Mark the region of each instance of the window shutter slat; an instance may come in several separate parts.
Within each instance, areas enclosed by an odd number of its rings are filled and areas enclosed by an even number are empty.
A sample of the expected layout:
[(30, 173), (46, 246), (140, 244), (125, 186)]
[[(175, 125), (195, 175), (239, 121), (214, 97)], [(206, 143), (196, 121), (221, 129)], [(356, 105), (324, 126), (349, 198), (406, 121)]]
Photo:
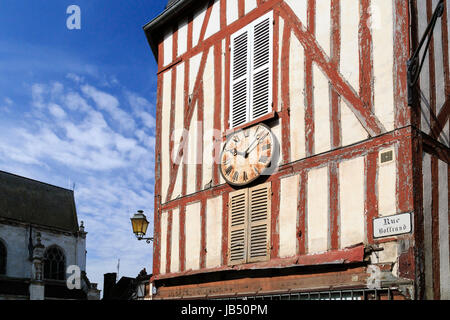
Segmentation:
[(229, 201), (229, 240), (228, 246), (229, 250), (228, 254), (229, 260), (229, 264), (232, 265), (241, 264), (246, 262), (247, 252), (247, 230), (248, 222), (247, 224), (248, 216), (248, 190), (240, 190), (229, 194)]
[(249, 229), (248, 250), (248, 262), (267, 261), (270, 257), (270, 234), (271, 212), (271, 183), (266, 183), (249, 189)]
[(232, 37), (231, 42), (231, 72), (232, 76), (231, 87), (231, 126), (234, 127), (241, 125), (248, 121), (249, 88), (249, 74), (250, 70), (249, 57), (249, 43), (250, 33), (248, 29), (245, 29), (235, 36)]
[(251, 75), (252, 73), (251, 90), (252, 94), (251, 121), (270, 112), (271, 111), (272, 95), (271, 77), (272, 51), (272, 17), (268, 16), (253, 26), (252, 58)]

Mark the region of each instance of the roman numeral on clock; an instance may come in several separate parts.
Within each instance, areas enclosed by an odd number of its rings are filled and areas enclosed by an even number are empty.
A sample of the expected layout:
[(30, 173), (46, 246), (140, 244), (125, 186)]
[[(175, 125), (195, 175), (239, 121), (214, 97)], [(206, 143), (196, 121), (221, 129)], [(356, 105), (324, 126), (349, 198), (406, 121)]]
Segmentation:
[(243, 176), (243, 180), (246, 181), (248, 180), (247, 172), (245, 171), (244, 170)]
[(270, 150), (271, 146), (271, 144), (269, 143), (267, 144), (262, 147), (262, 151), (269, 150)]
[(237, 181), (239, 176), (239, 172), (236, 171), (233, 176), (233, 181)]
[(232, 165), (231, 167), (230, 165), (226, 170), (226, 172), (225, 170), (226, 175), (230, 175), (230, 174), (233, 169)]

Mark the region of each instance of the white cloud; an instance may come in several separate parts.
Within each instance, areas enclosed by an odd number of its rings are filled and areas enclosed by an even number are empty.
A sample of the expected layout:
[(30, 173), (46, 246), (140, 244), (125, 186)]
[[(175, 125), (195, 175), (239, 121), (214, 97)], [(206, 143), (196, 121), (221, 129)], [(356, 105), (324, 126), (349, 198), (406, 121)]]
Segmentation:
[(146, 99), (134, 93), (128, 92), (127, 94), (128, 102), (132, 109), (134, 113), (142, 122), (144, 126), (151, 129), (156, 127), (156, 120), (149, 112), (154, 109), (153, 105)]
[(111, 116), (113, 120), (117, 121), (123, 129), (128, 130), (133, 130), (135, 127), (135, 122), (133, 118), (126, 113), (126, 112), (119, 108), (119, 102), (117, 98), (105, 92), (99, 90), (92, 86), (88, 85), (84, 85), (81, 89), (84, 94), (88, 97), (92, 99), (100, 109), (106, 111)]
[(64, 119), (66, 116), (66, 112), (58, 105), (54, 103), (50, 103), (48, 107), (50, 112), (55, 118), (60, 119)]
[[(134, 276), (144, 267), (151, 273), (152, 254), (151, 245), (137, 241), (132, 233), (129, 219), (136, 210), (143, 209), (153, 225), (154, 146), (155, 138), (151, 130), (154, 126), (151, 103), (135, 94), (136, 107), (127, 112), (119, 107), (129, 105), (129, 97), (126, 93), (122, 102), (120, 93), (106, 93), (87, 83), (84, 79), (77, 82), (75, 77), (67, 76), (72, 82), (67, 83), (56, 82), (34, 84), (30, 87), (31, 105), (36, 107), (26, 114), (27, 120), (10, 123), (8, 127), (0, 126), (0, 170), (5, 170), (64, 187), (69, 187), (69, 180), (75, 184), (75, 196), (79, 220), (84, 220), (87, 233), (87, 272), (91, 282), (100, 282), (100, 290), (104, 272), (116, 272), (117, 258), (121, 260), (121, 275)], [(135, 130), (137, 122), (145, 124), (140, 129)], [(148, 232), (152, 233), (152, 225)]]

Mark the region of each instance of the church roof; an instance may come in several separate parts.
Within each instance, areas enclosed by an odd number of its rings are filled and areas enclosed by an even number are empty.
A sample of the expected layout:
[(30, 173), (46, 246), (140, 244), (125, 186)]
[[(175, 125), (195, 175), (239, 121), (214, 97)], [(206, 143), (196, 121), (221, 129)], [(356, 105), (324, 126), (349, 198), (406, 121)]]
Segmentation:
[(61, 231), (76, 232), (79, 230), (73, 191), (5, 172), (0, 171), (0, 219), (14, 220), (18, 222), (28, 223), (57, 229)]

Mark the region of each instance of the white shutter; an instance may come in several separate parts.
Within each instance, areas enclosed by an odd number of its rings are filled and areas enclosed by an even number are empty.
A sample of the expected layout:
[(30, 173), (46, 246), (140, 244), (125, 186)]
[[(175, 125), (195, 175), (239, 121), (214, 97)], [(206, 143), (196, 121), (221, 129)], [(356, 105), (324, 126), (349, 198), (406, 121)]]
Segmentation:
[(252, 50), (251, 73), (251, 115), (250, 120), (254, 120), (270, 112), (272, 108), (272, 70), (273, 26), (272, 13), (269, 13), (256, 21), (252, 27)]
[(271, 214), (271, 183), (266, 183), (249, 189), (248, 198), (249, 196), (249, 221), (248, 230), (249, 234), (248, 239), (248, 255), (247, 262), (267, 261), (270, 257), (270, 236)]
[(241, 264), (246, 262), (247, 252), (247, 241), (248, 199), (248, 189), (244, 189), (229, 194), (229, 235), (228, 244), (229, 252), (228, 250), (229, 264), (232, 265)]
[(242, 29), (231, 37), (231, 127), (234, 128), (241, 125), (258, 118), (272, 111), (272, 71), (273, 49), (273, 13), (270, 12)]
[(236, 127), (247, 122), (249, 118), (249, 94), (250, 56), (250, 48), (249, 44), (251, 37), (250, 28), (247, 27), (232, 36), (231, 41), (231, 128)]

